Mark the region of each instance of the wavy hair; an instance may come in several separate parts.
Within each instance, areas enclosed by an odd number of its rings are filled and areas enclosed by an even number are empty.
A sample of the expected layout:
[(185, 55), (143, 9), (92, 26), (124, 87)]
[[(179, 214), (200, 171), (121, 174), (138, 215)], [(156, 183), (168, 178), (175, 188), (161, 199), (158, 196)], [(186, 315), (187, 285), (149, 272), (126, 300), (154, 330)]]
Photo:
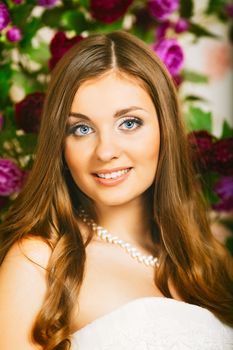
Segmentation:
[(1, 239), (0, 264), (12, 245), (28, 235), (40, 236), (51, 246), (52, 252), (47, 270), (48, 289), (44, 302), (33, 327), (33, 339), (46, 350), (70, 348), (70, 334), (72, 315), (83, 279), (86, 255), (85, 248), (91, 239), (91, 233), (88, 241), (84, 242), (77, 223), (77, 217), (80, 204), (93, 216), (93, 203), (78, 189), (65, 165), (63, 153), (67, 119), (75, 93), (83, 82), (101, 75), (113, 69), (119, 72), (137, 78), (149, 94), (156, 108), (160, 127), (161, 141), (159, 159), (154, 184), (151, 188), (151, 218), (159, 233), (159, 267), (154, 270), (154, 281), (164, 296), (171, 298), (170, 281), (184, 301), (207, 308), (225, 323), (233, 326), (233, 315), (231, 307), (233, 303), (233, 271), (231, 258), (222, 245), (215, 240), (210, 231), (204, 202), (200, 194), (200, 186), (194, 174), (190, 160), (187, 138), (180, 111), (175, 87), (163, 64), (146, 44), (137, 38), (123, 31), (111, 32), (113, 33), (92, 35), (74, 46), (59, 62), (53, 71), (46, 97), (34, 166), (24, 188), (17, 198), (1, 228)]

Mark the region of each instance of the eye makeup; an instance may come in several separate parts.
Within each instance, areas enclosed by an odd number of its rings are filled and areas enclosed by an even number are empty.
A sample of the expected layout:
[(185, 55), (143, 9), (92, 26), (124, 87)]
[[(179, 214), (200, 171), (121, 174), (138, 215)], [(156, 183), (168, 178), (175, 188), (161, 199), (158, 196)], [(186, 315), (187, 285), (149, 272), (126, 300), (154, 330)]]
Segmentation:
[[(82, 123), (80, 120), (80, 122), (72, 124), (67, 123), (66, 134), (66, 135), (83, 136), (88, 135), (93, 132), (94, 129), (87, 123), (82, 121)], [(137, 117), (127, 116), (128, 117), (121, 118), (119, 121), (118, 128), (123, 131), (127, 132), (131, 132), (134, 131), (140, 127), (144, 124), (143, 120)]]

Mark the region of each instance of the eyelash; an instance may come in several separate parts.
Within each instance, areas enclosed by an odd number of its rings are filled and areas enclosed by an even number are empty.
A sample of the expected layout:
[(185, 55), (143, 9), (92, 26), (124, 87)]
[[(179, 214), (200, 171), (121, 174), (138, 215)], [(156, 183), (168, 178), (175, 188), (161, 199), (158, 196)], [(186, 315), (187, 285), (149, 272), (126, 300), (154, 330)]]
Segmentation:
[[(136, 127), (127, 129), (128, 128), (122, 130), (124, 131), (132, 131), (137, 129), (141, 126), (143, 125), (143, 121), (139, 118), (135, 117), (125, 117), (121, 122), (119, 126), (121, 126), (127, 122), (132, 122), (136, 124)], [(87, 127), (93, 129), (87, 124), (82, 123), (79, 123), (75, 124), (70, 126), (70, 127), (68, 126), (67, 134), (69, 135), (72, 134), (78, 137), (82, 137), (88, 135), (90, 134), (84, 134), (78, 135), (77, 136), (76, 131), (82, 127)]]

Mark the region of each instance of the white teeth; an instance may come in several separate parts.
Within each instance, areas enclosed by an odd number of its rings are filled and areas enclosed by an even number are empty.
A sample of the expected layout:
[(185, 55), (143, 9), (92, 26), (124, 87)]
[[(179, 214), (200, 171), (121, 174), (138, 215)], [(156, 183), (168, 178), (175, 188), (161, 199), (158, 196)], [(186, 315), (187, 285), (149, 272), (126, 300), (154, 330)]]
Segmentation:
[(116, 172), (101, 174), (103, 173), (97, 173), (97, 176), (101, 178), (109, 179), (112, 178), (116, 178), (128, 172), (129, 172), (130, 169), (123, 169), (125, 170), (121, 170)]

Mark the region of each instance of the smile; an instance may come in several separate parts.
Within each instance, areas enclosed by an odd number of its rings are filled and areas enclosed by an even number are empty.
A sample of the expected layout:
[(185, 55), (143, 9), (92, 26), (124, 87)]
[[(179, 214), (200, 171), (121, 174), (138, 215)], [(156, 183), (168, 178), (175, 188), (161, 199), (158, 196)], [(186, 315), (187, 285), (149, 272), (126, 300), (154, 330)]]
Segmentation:
[(99, 173), (95, 174), (100, 178), (107, 179), (114, 179), (119, 177), (123, 175), (124, 174), (128, 173), (130, 170), (130, 168), (126, 169), (124, 169), (119, 171), (108, 173)]
[(126, 180), (129, 175), (132, 168), (118, 169), (120, 168), (116, 169), (113, 169), (116, 171), (111, 171), (107, 170), (107, 171), (104, 170), (97, 173), (93, 174), (95, 179), (96, 180), (98, 184), (100, 184), (104, 186), (113, 186), (117, 185), (122, 182)]

